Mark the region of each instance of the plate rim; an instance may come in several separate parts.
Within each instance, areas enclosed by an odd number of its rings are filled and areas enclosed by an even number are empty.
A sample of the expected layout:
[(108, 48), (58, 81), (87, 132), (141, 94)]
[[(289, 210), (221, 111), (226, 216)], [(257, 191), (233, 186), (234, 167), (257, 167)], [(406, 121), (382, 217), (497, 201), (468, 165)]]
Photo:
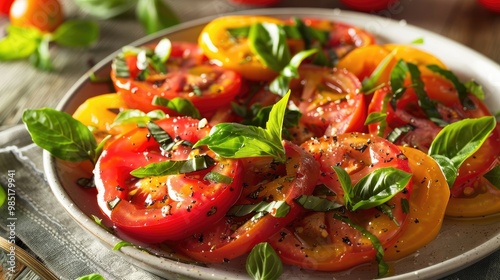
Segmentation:
[[(322, 8), (302, 8), (294, 7), (287, 8), (251, 9), (203, 17), (185, 22), (133, 41), (128, 45), (139, 46), (167, 35), (204, 24), (218, 17), (230, 15), (253, 15), (257, 14), (275, 16), (295, 14), (300, 17), (308, 16), (310, 17), (317, 16), (330, 19), (345, 18), (364, 20), (369, 19), (383, 20), (390, 25), (401, 25), (401, 21), (370, 14), (338, 9)], [(85, 230), (100, 240), (106, 247), (111, 248), (121, 239), (108, 232), (93, 222), (87, 222), (91, 219), (81, 210), (74, 206), (74, 202), (65, 191), (62, 182), (59, 182), (55, 158), (48, 152), (43, 150), (43, 164), (48, 183), (58, 202), (75, 221)], [(436, 278), (449, 275), (479, 261), (497, 251), (500, 247), (500, 234), (462, 254), (418, 270), (384, 278), (389, 280), (427, 278)], [(434, 32), (406, 23), (402, 27), (412, 29), (413, 31), (443, 42), (468, 53), (479, 59), (500, 74), (500, 65), (488, 57), (462, 44)], [(142, 262), (140, 267), (158, 275), (169, 273), (178, 274), (173, 271), (166, 271), (155, 265), (145, 262), (151, 257), (157, 260), (164, 268), (166, 262), (173, 262), (153, 255), (145, 259), (141, 251), (132, 247), (124, 247), (119, 250), (111, 250), (135, 266), (137, 261)], [(65, 94), (55, 109), (63, 111), (75, 93), (88, 81), (91, 74), (107, 66), (121, 49), (118, 49), (107, 56), (92, 67), (81, 77), (75, 83)], [(183, 277), (188, 277), (208, 279), (216, 279), (220, 278), (208, 272), (213, 269), (190, 264), (171, 263), (171, 265), (181, 265), (184, 269)], [(500, 83), (490, 83), (491, 86), (500, 92)], [(227, 271), (223, 271), (226, 277), (242, 275), (232, 275)], [(467, 256), (473, 256), (472, 260)]]

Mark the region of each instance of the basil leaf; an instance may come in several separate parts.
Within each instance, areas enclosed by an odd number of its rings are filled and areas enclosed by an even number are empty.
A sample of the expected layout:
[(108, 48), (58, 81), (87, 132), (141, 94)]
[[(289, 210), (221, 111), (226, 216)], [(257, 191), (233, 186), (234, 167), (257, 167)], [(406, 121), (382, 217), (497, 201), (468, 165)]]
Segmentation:
[(75, 3), (85, 12), (91, 15), (100, 19), (108, 19), (124, 13), (135, 5), (137, 0), (105, 0), (107, 1), (99, 0), (74, 0)]
[(468, 92), (472, 94), (481, 100), (484, 100), (485, 96), (484, 90), (483, 90), (482, 86), (473, 80), (470, 81), (465, 83), (464, 86), (466, 87), (467, 91)]
[(233, 181), (234, 180), (230, 177), (223, 175), (223, 174), (211, 171), (206, 174), (203, 179), (211, 182), (218, 183), (231, 184)]
[(136, 15), (146, 32), (149, 34), (153, 33), (180, 23), (180, 21), (177, 16), (170, 7), (165, 4), (162, 0), (138, 0), (136, 8)]
[(420, 71), (417, 65), (410, 63), (406, 63), (411, 76), (411, 81), (418, 99), (418, 103), (426, 115), (431, 119), (443, 119), (437, 110), (435, 102), (430, 99), (427, 93), (424, 88), (424, 84), (420, 77)]
[(95, 153), (97, 145), (95, 138), (88, 128), (80, 122), (71, 117), (69, 114), (48, 108), (29, 110), (24, 111), (22, 118), (31, 136), (34, 143), (46, 150), (52, 155), (57, 158), (68, 161), (77, 162), (87, 160), (91, 160), (94, 164), (96, 160)]
[(119, 112), (112, 125), (128, 124), (132, 123), (136, 123), (140, 125), (144, 125), (150, 121), (162, 119), (166, 117), (165, 113), (160, 110), (155, 110), (151, 111), (147, 114), (139, 110), (135, 109), (130, 109)]
[(402, 135), (407, 133), (413, 130), (414, 128), (414, 127), (410, 125), (405, 125), (407, 126), (398, 127), (394, 128), (387, 136), (387, 140), (393, 143), (395, 143)]
[(170, 135), (157, 124), (151, 121), (147, 123), (148, 132), (149, 131), (151, 135), (158, 143), (163, 151), (171, 151), (175, 144), (175, 142)]
[(403, 95), (406, 90), (406, 86), (405, 88), (404, 83), (406, 77), (409, 70), (407, 65), (404, 61), (400, 59), (396, 64), (392, 70), (390, 74), (390, 81), (391, 91), (393, 95), (391, 102), (393, 106), (393, 108), (396, 108), (396, 101)]
[(337, 209), (341, 207), (343, 207), (344, 206), (328, 199), (315, 196), (302, 195), (297, 198), (293, 200), (304, 208), (304, 209), (319, 212), (325, 212)]
[(113, 234), (114, 233), (114, 229), (112, 228), (107, 227), (107, 226), (102, 223), (102, 219), (101, 219), (94, 215), (91, 215), (91, 216), (95, 223), (99, 225), (100, 227)]
[(436, 154), (437, 155), (432, 155), (432, 157), (436, 162), (439, 166), (447, 181), (447, 182), (450, 189), (453, 185), (458, 173), (458, 167), (456, 167), (454, 163), (447, 157), (442, 155)]
[(299, 78), (298, 68), (303, 60), (318, 51), (315, 49), (310, 49), (312, 50), (301, 51), (294, 55), (291, 59), (289, 63), (282, 69), (277, 77), (270, 83), (269, 88), (270, 91), (281, 96), (285, 95), (289, 89), (290, 81), (294, 78)]
[(371, 74), (370, 77), (367, 78), (362, 81), (362, 86), (360, 90), (362, 92), (366, 94), (373, 92), (377, 85), (377, 83), (380, 78), (380, 77), (387, 67), (388, 67), (389, 63), (395, 55), (395, 50), (394, 50), (386, 56), (377, 66)]
[(32, 65), (36, 68), (45, 71), (50, 71), (54, 68), (50, 58), (50, 52), (49, 47), (50, 41), (50, 37), (49, 35), (45, 35), (39, 40), (37, 48), (34, 53), (33, 52), (29, 58), (29, 59)]
[(246, 262), (246, 270), (249, 275), (255, 280), (276, 280), (280, 277), (283, 272), (283, 265), (280, 258), (272, 247), (266, 242), (256, 244), (247, 257)]
[(268, 202), (262, 201), (256, 204), (249, 204), (235, 205), (230, 208), (226, 214), (228, 216), (233, 216), (240, 217), (245, 216), (252, 213), (262, 213), (266, 214), (269, 213), (275, 217), (284, 217), (288, 214), (290, 210), (290, 206), (284, 201), (272, 201)]
[(412, 44), (423, 44), (424, 42), (424, 38), (420, 37), (421, 38), (417, 38), (410, 42)]
[(20, 27), (9, 25), (7, 28), (7, 36), (0, 40), (0, 61), (7, 61), (27, 58), (36, 51), (38, 47), (38, 43), (43, 35), (37, 29)]
[(123, 247), (127, 247), (131, 246), (133, 247), (137, 246), (133, 244), (133, 243), (125, 241), (121, 241), (114, 245), (113, 250), (119, 250)]
[(56, 29), (53, 34), (53, 41), (60, 45), (68, 47), (87, 47), (91, 46), (96, 43), (99, 38), (99, 27), (97, 23), (92, 21), (76, 20), (67, 20)]
[(345, 193), (344, 197), (346, 204), (346, 208), (351, 211), (354, 211), (358, 209), (369, 209), (384, 204), (398, 193), (403, 190), (411, 179), (412, 175), (401, 170), (391, 167), (377, 169), (362, 178), (352, 187), (350, 185), (350, 178), (346, 171), (340, 167), (334, 166), (333, 168), (337, 174), (340, 182)]
[(498, 189), (500, 189), (500, 165), (498, 165), (484, 175), (485, 180), (486, 179), (494, 186)]
[(252, 25), (249, 31), (249, 45), (252, 52), (257, 55), (260, 61), (267, 67), (277, 72), (279, 72), (289, 63), (291, 56), (286, 40), (286, 34), (283, 28), (276, 24), (268, 23), (257, 23)]
[[(448, 125), (441, 130), (436, 136), (429, 149), (428, 154), (438, 161), (438, 163), (445, 174), (450, 187), (452, 187), (457, 175), (449, 177), (450, 173), (446, 170), (451, 170), (453, 168), (457, 170), (465, 160), (478, 150), (496, 126), (496, 121), (494, 116), (486, 116), (485, 117), (474, 119), (465, 119)], [(449, 158), (449, 161), (444, 161), (441, 157)], [(448, 163), (453, 166), (449, 168)]]
[(7, 194), (3, 186), (1, 184), (0, 187), (0, 209), (3, 206), (7, 198)]
[(184, 174), (206, 169), (215, 164), (214, 160), (210, 157), (205, 155), (201, 155), (188, 160), (170, 161), (166, 161), (154, 163), (149, 164), (144, 167), (138, 168), (130, 172), (131, 175), (138, 178), (144, 178), (150, 176), (162, 176), (169, 175)]
[(387, 114), (383, 112), (373, 112), (369, 114), (366, 119), (364, 125), (367, 125), (376, 123), (381, 122), (386, 120)]
[(156, 95), (153, 99), (152, 104), (155, 105), (166, 107), (182, 115), (200, 119), (201, 115), (199, 111), (190, 100), (178, 97), (176, 97), (170, 100)]
[(448, 80), (453, 84), (457, 91), (459, 99), (461, 103), (465, 108), (470, 109), (475, 109), (475, 107), (471, 100), (468, 98), (466, 86), (460, 82), (457, 76), (451, 71), (444, 69), (437, 65), (427, 65), (427, 68), (436, 73), (442, 76)]
[[(252, 120), (244, 120), (243, 123), (249, 125), (257, 126), (260, 127), (265, 128), (267, 120), (269, 119), (269, 115), (272, 108), (272, 106), (265, 106), (267, 107), (260, 108), (255, 116)], [(287, 108), (285, 114), (283, 125), (284, 128), (291, 128), (297, 126), (302, 115), (299, 110), (291, 110)]]
[(377, 237), (370, 232), (364, 228), (360, 226), (355, 224), (347, 217), (336, 214), (335, 213), (334, 218), (339, 220), (347, 224), (361, 233), (365, 237), (369, 239), (376, 251), (376, 260), (378, 264), (378, 277), (383, 277), (387, 275), (389, 267), (383, 258), (384, 256), (384, 249)]
[(245, 125), (237, 123), (221, 123), (214, 126), (208, 136), (195, 143), (194, 147), (205, 145), (220, 156), (228, 158), (239, 158), (265, 156), (273, 156), (277, 161), (282, 162), (286, 161), (285, 151), (282, 142), (282, 131), (285, 113), (290, 93), (289, 91), (285, 96), (272, 107), (269, 115), (269, 119), (266, 123), (266, 128)]
[(105, 279), (102, 275), (94, 273), (93, 274), (89, 274), (89, 275), (82, 276), (76, 279), (77, 280), (105, 280)]

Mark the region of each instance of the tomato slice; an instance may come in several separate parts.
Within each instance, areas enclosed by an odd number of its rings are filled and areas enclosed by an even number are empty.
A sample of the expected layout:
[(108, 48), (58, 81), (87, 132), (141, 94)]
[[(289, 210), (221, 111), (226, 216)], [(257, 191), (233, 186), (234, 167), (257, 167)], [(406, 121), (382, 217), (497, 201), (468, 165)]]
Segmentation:
[(126, 78), (119, 77), (115, 67), (111, 74), (116, 89), (130, 108), (135, 108), (147, 112), (157, 109), (162, 110), (171, 115), (179, 115), (179, 113), (161, 106), (153, 105), (153, 100), (156, 96), (165, 98), (170, 100), (177, 97), (190, 100), (203, 116), (209, 115), (216, 109), (230, 103), (239, 92), (241, 85), (241, 78), (238, 73), (213, 65), (207, 64), (200, 50), (196, 45), (188, 43), (177, 43), (173, 42), (171, 55), (166, 63), (168, 73), (151, 73), (144, 80), (139, 77), (139, 71), (137, 67), (137, 55), (131, 54), (124, 56), (131, 76)]
[[(389, 104), (386, 108), (387, 118), (387, 126), (383, 134), (386, 138), (392, 130), (411, 124), (412, 129), (397, 139), (395, 143), (417, 148), (427, 153), (433, 139), (442, 128), (429, 120), (418, 104), (418, 98), (413, 88), (409, 88), (397, 102), (395, 111)], [(437, 108), (444, 121), (450, 123), (467, 118), (478, 118), (484, 116), (492, 116), (483, 102), (471, 94), (468, 96), (474, 105), (475, 109), (466, 109), (459, 100), (457, 91), (449, 81), (437, 75), (422, 75), (422, 80), (425, 86), (424, 88), (430, 99), (438, 103)], [(500, 142), (500, 135), (497, 128), (490, 135), (482, 146), (459, 167), (458, 175), (451, 192), (453, 197), (463, 197), (472, 195), (470, 187), (475, 185), (468, 182), (483, 175), (497, 164), (500, 153), (498, 146)], [(367, 113), (381, 112), (384, 103), (384, 99), (391, 91), (387, 88), (383, 88), (375, 92)], [(368, 125), (370, 133), (379, 134), (380, 123)]]
[(304, 65), (299, 68), (300, 79), (295, 80), (290, 87), (295, 98), (298, 99), (298, 106), (303, 115), (300, 121), (316, 136), (331, 135), (364, 130), (364, 121), (366, 118), (366, 107), (364, 95), (358, 93), (361, 84), (355, 76), (345, 70), (341, 70), (317, 67), (310, 65)]
[[(469, 195), (452, 196), (449, 201), (446, 210), (446, 215), (452, 217), (466, 218), (481, 217), (489, 215), (498, 214), (500, 211), (500, 190), (483, 177), (481, 176), (465, 184), (463, 184), (462, 193), (464, 192)], [(467, 193), (472, 192), (471, 195)]]
[[(284, 263), (291, 264), (304, 268), (325, 271), (338, 271), (347, 269), (357, 265), (375, 260), (376, 252), (371, 242), (359, 232), (340, 220), (335, 219), (332, 212), (310, 212), (283, 229), (269, 239), (270, 244), (275, 248)], [(386, 167), (393, 167), (407, 172), (411, 172), (406, 158), (398, 147), (383, 138), (371, 135), (358, 133), (349, 133), (336, 136), (319, 138), (305, 142), (302, 147), (312, 154), (320, 164), (321, 175), (318, 184), (323, 184), (335, 193), (327, 198), (342, 204), (344, 193), (337, 178), (332, 166), (340, 166), (348, 172), (354, 184), (366, 175), (379, 168)], [(396, 224), (392, 219), (375, 208), (353, 212), (347, 211), (341, 213), (346, 216), (354, 223), (364, 228), (378, 238), (384, 248), (391, 246), (401, 234), (407, 222), (407, 213), (403, 210), (402, 201), (410, 199), (412, 188), (411, 181), (406, 187), (404, 191), (400, 192), (388, 202), (392, 210)]]
[(203, 51), (208, 57), (224, 67), (238, 72), (247, 79), (260, 81), (261, 80), (270, 80), (275, 77), (277, 73), (263, 64), (257, 55), (252, 52), (247, 37), (236, 37), (232, 36), (229, 30), (238, 28), (249, 27), (256, 23), (272, 23), (282, 25), (285, 23), (281, 20), (273, 17), (257, 16), (245, 16), (237, 15), (235, 16), (228, 16), (217, 18), (206, 25), (198, 37), (198, 42)]
[[(94, 172), (98, 195), (98, 204), (104, 214), (108, 216), (118, 229), (124, 233), (142, 242), (153, 243), (169, 240), (178, 240), (211, 226), (222, 218), (241, 193), (241, 164), (239, 160), (215, 159), (215, 165), (203, 170), (177, 175), (153, 176), (140, 179), (129, 174), (132, 170), (149, 164), (171, 160), (185, 160), (196, 155), (206, 155), (214, 157), (210, 151), (196, 149), (192, 150), (190, 146), (181, 144), (171, 151), (161, 150), (159, 145), (151, 135), (147, 128), (137, 128), (114, 141), (106, 148), (98, 161)], [(210, 127), (204, 126), (197, 120), (185, 117), (176, 117), (161, 120), (156, 123), (174, 139), (194, 143), (209, 133)], [(207, 172), (215, 172), (230, 178), (230, 182), (225, 183), (209, 181), (203, 178)]]
[(412, 179), (413, 187), (409, 203), (410, 210), (407, 223), (403, 233), (394, 244), (386, 248), (384, 252), (384, 259), (390, 261), (395, 261), (411, 254), (432, 241), (440, 231), (450, 194), (450, 190), (445, 178), (436, 162), (426, 154), (416, 149), (400, 146), (401, 150), (408, 160), (413, 175)]
[(244, 169), (247, 170), (243, 181), (244, 185), (242, 195), (235, 205), (257, 204), (262, 201), (284, 201), (290, 206), (290, 210), (285, 217), (276, 217), (268, 213), (261, 218), (253, 219), (254, 213), (243, 217), (235, 217), (229, 216), (205, 230), (173, 245), (175, 249), (199, 261), (210, 263), (224, 262), (235, 258), (249, 252), (257, 244), (264, 241), (294, 219), (303, 209), (293, 200), (302, 194), (311, 194), (319, 177), (318, 164), (313, 158), (298, 146), (289, 142), (285, 142), (285, 149), (287, 157), (287, 164), (281, 165), (266, 158), (244, 159)]

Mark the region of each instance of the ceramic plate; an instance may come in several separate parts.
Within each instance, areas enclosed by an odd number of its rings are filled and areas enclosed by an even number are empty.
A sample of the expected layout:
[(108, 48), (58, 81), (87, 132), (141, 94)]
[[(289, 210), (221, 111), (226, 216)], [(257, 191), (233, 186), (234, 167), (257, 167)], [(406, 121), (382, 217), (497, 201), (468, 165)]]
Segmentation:
[[(500, 95), (492, 94), (500, 91), (500, 81), (494, 77), (500, 77), (500, 68), (496, 63), (464, 46), (428, 31), (408, 25), (404, 22), (399, 22), (371, 15), (337, 10), (300, 8), (300, 9), (282, 8), (284, 9), (250, 10), (242, 13), (267, 15), (288, 18), (293, 16), (323, 18), (355, 25), (372, 32), (380, 43), (408, 43), (418, 38), (424, 38), (424, 43), (418, 47), (434, 54), (444, 62), (459, 76), (465, 78), (473, 77), (478, 83), (483, 85), (487, 95), (486, 102), (494, 113), (500, 109)], [(450, 274), (487, 256), (500, 248), (500, 221), (480, 220), (459, 221), (446, 219), (444, 223), (441, 232), (432, 243), (410, 256), (391, 264), (394, 273), (386, 279), (399, 279), (436, 278)], [(76, 179), (91, 175), (75, 165), (67, 165), (53, 158), (46, 152), (44, 158), (46, 172), (52, 189), (58, 200), (79, 224), (111, 248), (119, 241), (121, 237), (110, 234), (88, 217), (92, 214), (102, 216), (97, 206), (95, 192), (83, 189), (75, 184)], [(171, 260), (168, 251), (156, 251), (160, 255), (147, 254), (132, 247), (125, 247), (116, 252), (126, 258), (129, 262), (168, 279), (180, 278), (215, 279), (244, 279), (248, 277), (244, 269), (244, 259), (232, 261), (228, 264), (201, 266)], [(302, 270), (294, 267), (286, 267), (282, 279), (360, 279), (375, 278), (377, 269), (369, 264), (346, 271), (337, 273), (325, 273)], [(91, 83), (88, 74), (81, 78), (60, 103), (57, 109), (71, 113), (87, 98), (112, 91), (107, 84)], [(182, 24), (158, 34), (138, 40), (130, 45), (140, 45), (157, 40), (162, 37), (167, 36), (172, 40), (195, 42), (201, 29), (211, 18), (206, 18)], [(106, 76), (110, 70), (110, 63), (115, 54), (112, 54), (89, 71)]]

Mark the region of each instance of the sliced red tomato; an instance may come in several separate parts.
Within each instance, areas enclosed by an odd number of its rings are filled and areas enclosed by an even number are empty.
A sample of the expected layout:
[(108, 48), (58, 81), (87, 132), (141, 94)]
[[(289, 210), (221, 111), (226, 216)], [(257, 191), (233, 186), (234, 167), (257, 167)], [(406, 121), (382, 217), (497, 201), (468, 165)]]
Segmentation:
[(236, 205), (249, 205), (261, 202), (284, 201), (290, 206), (290, 210), (285, 217), (276, 217), (271, 214), (267, 214), (262, 217), (253, 219), (254, 213), (241, 217), (229, 216), (207, 229), (173, 245), (175, 249), (196, 260), (209, 263), (224, 262), (235, 258), (249, 252), (257, 244), (264, 241), (294, 219), (302, 211), (302, 207), (295, 203), (294, 199), (303, 194), (311, 194), (314, 188), (319, 175), (318, 163), (308, 154), (298, 146), (285, 141), (285, 148), (287, 159), (286, 164), (278, 164), (267, 158), (244, 159), (244, 168), (246, 172), (243, 182), (244, 186), (242, 194)]
[[(178, 141), (186, 141), (193, 143), (208, 135), (210, 127), (204, 126), (197, 120), (185, 117), (176, 117), (161, 120), (156, 123), (180, 144), (170, 151), (161, 150), (159, 145), (146, 128), (135, 129), (114, 141), (106, 148), (98, 161), (94, 172), (98, 195), (98, 203), (103, 213), (108, 216), (119, 230), (140, 241), (152, 243), (168, 240), (177, 240), (206, 229), (221, 219), (232, 205), (239, 197), (241, 192), (242, 168), (239, 160), (215, 159), (215, 164), (205, 169), (184, 174), (161, 176), (151, 176), (141, 179), (130, 175), (131, 171), (149, 164), (173, 160), (184, 160), (201, 155), (215, 156), (209, 151), (197, 149), (192, 150), (191, 146), (182, 144)], [(209, 172), (216, 172), (230, 179), (227, 183), (208, 181), (204, 176)]]
[(130, 72), (129, 77), (120, 77), (115, 66), (111, 74), (116, 89), (125, 101), (129, 107), (139, 109), (146, 112), (157, 109), (162, 110), (172, 115), (179, 115), (178, 113), (165, 107), (152, 104), (154, 97), (162, 97), (170, 100), (177, 97), (190, 100), (203, 116), (211, 113), (216, 109), (230, 103), (239, 92), (241, 85), (241, 76), (236, 72), (206, 63), (206, 59), (196, 45), (188, 43), (173, 43), (172, 44), (172, 52), (166, 64), (167, 68), (167, 73), (160, 73), (148, 68), (149, 73), (144, 80), (139, 75), (140, 71), (137, 66), (137, 53), (125, 54), (125, 60)]
[[(430, 120), (428, 118), (418, 104), (418, 99), (414, 89), (410, 87), (396, 103), (396, 111), (390, 105), (386, 105), (387, 125), (383, 134), (386, 138), (394, 129), (409, 125), (413, 128), (397, 139), (395, 143), (402, 145), (407, 145), (427, 152), (433, 139), (442, 128)], [(475, 118), (492, 115), (484, 104), (472, 94), (468, 96), (474, 105), (475, 109), (466, 109), (459, 100), (457, 92), (452, 83), (438, 75), (425, 75), (421, 77), (424, 84), (424, 88), (431, 100), (437, 102), (437, 109), (444, 121), (450, 123), (467, 118)], [(497, 164), (500, 153), (498, 146), (500, 142), (500, 136), (498, 129), (493, 131), (481, 148), (463, 163), (459, 169), (457, 178), (452, 189), (452, 196), (459, 197), (470, 195), (470, 187), (474, 185), (469, 182), (483, 175)], [(368, 113), (383, 111), (384, 98), (391, 92), (387, 87), (376, 91), (369, 107)], [(380, 123), (369, 125), (369, 132), (379, 134)]]
[(366, 118), (366, 111), (365, 96), (358, 93), (361, 84), (357, 78), (352, 74), (343, 69), (341, 70), (317, 67), (310, 65), (306, 65), (299, 68), (299, 72), (300, 78), (292, 82), (290, 86), (294, 98), (298, 99), (297, 104), (300, 110), (303, 114), (300, 121), (316, 136), (331, 135), (364, 130), (364, 121)]
[(306, 25), (316, 29), (329, 31), (328, 42), (325, 46), (325, 55), (328, 55), (328, 50), (333, 48), (337, 57), (339, 58), (343, 57), (352, 50), (361, 47), (371, 45), (376, 43), (375, 37), (370, 33), (358, 27), (348, 24), (340, 22), (321, 19), (305, 18), (303, 20)]
[(416, 149), (400, 146), (401, 150), (408, 160), (412, 174), (412, 193), (409, 202), (409, 217), (403, 233), (391, 246), (385, 248), (384, 255), (384, 259), (388, 261), (395, 261), (411, 254), (431, 242), (438, 234), (441, 228), (450, 195), (449, 187), (445, 178), (440, 168), (434, 160), (426, 154)]
[[(285, 264), (292, 264), (303, 268), (324, 271), (335, 271), (344, 270), (363, 263), (367, 263), (375, 260), (376, 251), (371, 242), (358, 231), (342, 221), (335, 218), (332, 212), (310, 212), (295, 221), (271, 237), (269, 241)], [(353, 184), (376, 169), (384, 167), (394, 167), (409, 173), (410, 169), (407, 159), (398, 147), (383, 138), (371, 135), (358, 133), (349, 133), (336, 136), (319, 138), (305, 142), (302, 147), (312, 154), (320, 164), (321, 175), (318, 183), (326, 186), (335, 193), (327, 198), (344, 205), (344, 193), (332, 165), (344, 168), (349, 174)], [(392, 210), (394, 220), (375, 208), (351, 212), (346, 210), (340, 214), (349, 218), (351, 222), (362, 227), (376, 236), (384, 248), (391, 246), (401, 234), (407, 222), (407, 215), (402, 204), (404, 200), (409, 201), (412, 189), (411, 181), (403, 191), (395, 195), (388, 203)]]

